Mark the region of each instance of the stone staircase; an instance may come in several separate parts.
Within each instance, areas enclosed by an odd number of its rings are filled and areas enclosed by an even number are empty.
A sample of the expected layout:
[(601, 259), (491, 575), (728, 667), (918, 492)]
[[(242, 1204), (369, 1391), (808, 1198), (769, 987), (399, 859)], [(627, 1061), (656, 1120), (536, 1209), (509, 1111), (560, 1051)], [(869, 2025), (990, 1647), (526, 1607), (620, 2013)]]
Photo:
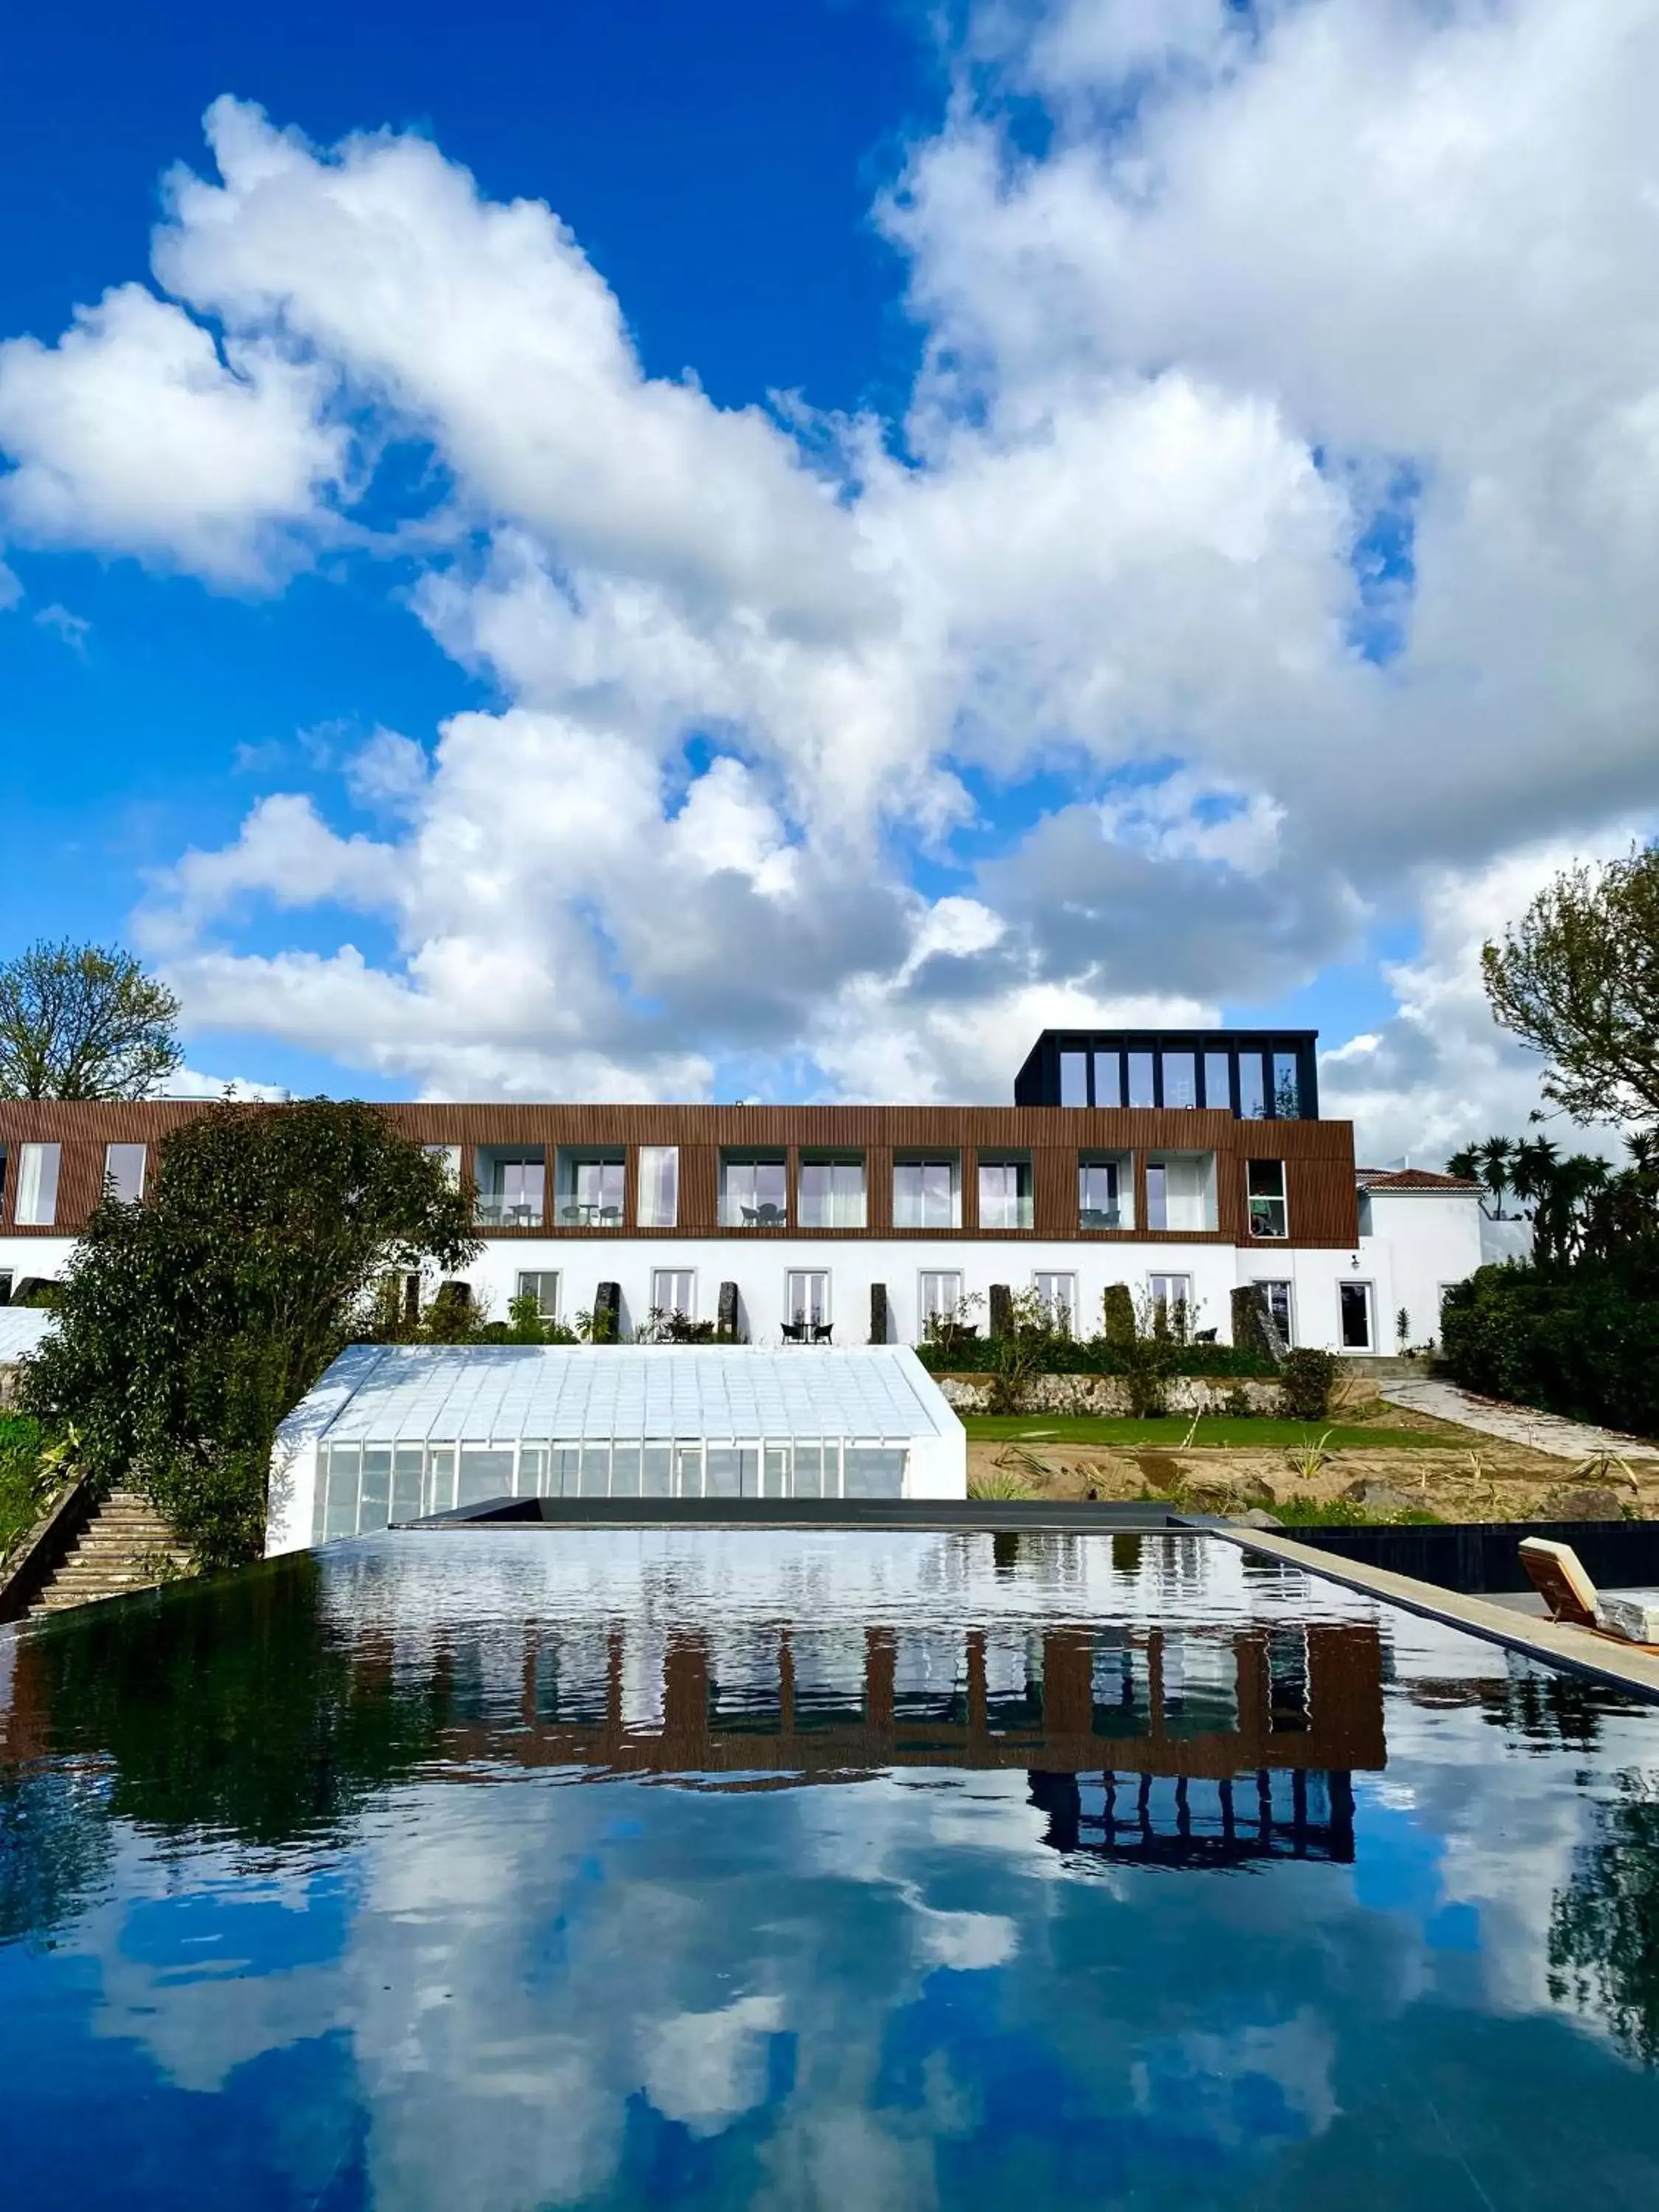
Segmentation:
[(149, 1503), (139, 1494), (118, 1490), (112, 1492), (94, 1512), (47, 1583), (27, 1609), (31, 1617), (54, 1613), (154, 1585), (175, 1571), (185, 1575), (192, 1571), (189, 1559)]

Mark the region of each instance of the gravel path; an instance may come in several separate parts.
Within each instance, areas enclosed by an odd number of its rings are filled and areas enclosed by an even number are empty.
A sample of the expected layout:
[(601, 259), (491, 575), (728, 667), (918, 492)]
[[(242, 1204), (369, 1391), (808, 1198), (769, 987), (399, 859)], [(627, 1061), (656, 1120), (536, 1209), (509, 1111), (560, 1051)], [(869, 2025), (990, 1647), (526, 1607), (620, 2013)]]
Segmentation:
[(1659, 1446), (1612, 1431), (1575, 1422), (1540, 1411), (1478, 1396), (1447, 1382), (1426, 1379), (1387, 1380), (1379, 1383), (1380, 1395), (1390, 1404), (1496, 1437), (1552, 1456), (1578, 1462), (1603, 1452), (1629, 1460), (1659, 1460)]

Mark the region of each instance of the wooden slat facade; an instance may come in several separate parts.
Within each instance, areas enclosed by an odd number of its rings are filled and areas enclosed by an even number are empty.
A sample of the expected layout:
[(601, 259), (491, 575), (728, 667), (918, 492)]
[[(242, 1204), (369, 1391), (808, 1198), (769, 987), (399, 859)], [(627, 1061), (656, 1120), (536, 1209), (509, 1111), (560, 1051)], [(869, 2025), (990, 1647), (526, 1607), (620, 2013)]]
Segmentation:
[[(383, 1109), (416, 1142), (461, 1146), (464, 1174), (472, 1176), (476, 1148), (488, 1144), (545, 1147), (545, 1228), (489, 1230), (491, 1238), (615, 1237), (615, 1228), (564, 1225), (554, 1219), (553, 1167), (559, 1147), (624, 1146), (627, 1155), (626, 1220), (635, 1216), (638, 1146), (676, 1146), (679, 1152), (679, 1222), (673, 1231), (626, 1230), (629, 1236), (821, 1238), (827, 1242), (888, 1237), (922, 1243), (981, 1236), (1012, 1243), (1061, 1239), (1095, 1243), (1249, 1244), (1245, 1166), (1252, 1158), (1284, 1161), (1291, 1247), (1351, 1249), (1358, 1237), (1352, 1125), (1343, 1121), (1243, 1121), (1218, 1111), (953, 1106), (805, 1106), (392, 1103)], [(0, 1103), (0, 1144), (7, 1156), (0, 1235), (60, 1236), (78, 1232), (100, 1190), (106, 1146), (115, 1142), (159, 1146), (171, 1132), (209, 1109), (193, 1102), (84, 1103)], [(788, 1162), (792, 1212), (803, 1152), (859, 1152), (866, 1160), (866, 1229), (723, 1228), (718, 1219), (719, 1164), (723, 1152), (781, 1152)], [(1215, 1231), (1079, 1230), (1077, 1174), (1079, 1153), (1130, 1153), (1134, 1163), (1136, 1223), (1146, 1221), (1146, 1161), (1164, 1152), (1215, 1153), (1218, 1224)], [(955, 1154), (961, 1168), (962, 1219), (959, 1230), (894, 1230), (891, 1176), (896, 1154)], [(1029, 1155), (1032, 1166), (1033, 1224), (1030, 1229), (981, 1231), (977, 1219), (977, 1164), (980, 1153)], [(16, 1148), (35, 1140), (62, 1145), (57, 1221), (46, 1230), (15, 1224)]]

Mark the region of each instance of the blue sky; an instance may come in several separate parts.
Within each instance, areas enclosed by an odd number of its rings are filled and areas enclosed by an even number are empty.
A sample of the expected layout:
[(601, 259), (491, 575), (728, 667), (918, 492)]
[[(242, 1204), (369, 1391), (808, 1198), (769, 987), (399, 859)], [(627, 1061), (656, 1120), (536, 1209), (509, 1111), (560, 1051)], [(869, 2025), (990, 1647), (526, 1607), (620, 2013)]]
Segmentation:
[(376, 1095), (1002, 1097), (1036, 1028), (1087, 1018), (1293, 1020), (1322, 1030), (1331, 1109), (1354, 1113), (1368, 1151), (1424, 1157), (1525, 1115), (1534, 1072), (1491, 1028), (1474, 973), (1477, 948), (1567, 859), (1620, 849), (1653, 818), (1659, 393), (1645, 97), (1659, 91), (1659, 27), (1638, 0), (1567, 25), (1540, 0), (1450, 12), (1420, 1), (1042, 1), (933, 12), (894, 0), (693, 9), (641, 5), (169, 13), (166, 32), (110, 8), (21, 27), (0, 88), (0, 157), (19, 222), (0, 245), (0, 720), (10, 781), (0, 890), (8, 945), (58, 933), (129, 941), (174, 981), (199, 1075)]

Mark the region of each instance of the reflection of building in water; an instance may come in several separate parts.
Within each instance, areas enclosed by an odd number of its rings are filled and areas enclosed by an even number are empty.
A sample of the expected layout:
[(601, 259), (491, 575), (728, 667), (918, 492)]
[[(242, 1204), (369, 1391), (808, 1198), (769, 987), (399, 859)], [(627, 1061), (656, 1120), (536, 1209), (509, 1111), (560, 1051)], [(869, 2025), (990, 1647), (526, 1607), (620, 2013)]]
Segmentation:
[(1353, 1856), (1353, 1796), (1349, 1771), (1263, 1768), (1252, 1774), (1212, 1778), (1107, 1771), (1096, 1776), (1033, 1771), (1030, 1778), (1031, 1802), (1048, 1816), (1044, 1841), (1054, 1850), (1108, 1860), (1186, 1867), (1226, 1867), (1265, 1858), (1303, 1858), (1350, 1863)]
[[(441, 1662), (434, 1719), (447, 1757), (606, 1771), (781, 1779), (926, 1765), (1037, 1771), (1048, 1775), (1163, 1776), (1217, 1783), (1272, 1770), (1323, 1778), (1384, 1765), (1380, 1638), (1374, 1624), (1207, 1629), (1002, 1623), (975, 1629), (733, 1627), (702, 1634), (586, 1630), (567, 1638), (536, 1622), (526, 1626), (520, 1694), (486, 1711), (455, 1692), (475, 1674), (458, 1649)], [(1340, 1827), (1340, 1812), (1305, 1811), (1305, 1790), (1267, 1823), (1233, 1794), (1213, 1802), (1218, 1837), (1267, 1836), (1274, 1851), (1286, 1826)], [(1176, 1833), (1191, 1832), (1199, 1800), (1184, 1796), (1173, 1808)], [(1118, 1823), (1116, 1796), (1109, 1808), (1078, 1818)]]

